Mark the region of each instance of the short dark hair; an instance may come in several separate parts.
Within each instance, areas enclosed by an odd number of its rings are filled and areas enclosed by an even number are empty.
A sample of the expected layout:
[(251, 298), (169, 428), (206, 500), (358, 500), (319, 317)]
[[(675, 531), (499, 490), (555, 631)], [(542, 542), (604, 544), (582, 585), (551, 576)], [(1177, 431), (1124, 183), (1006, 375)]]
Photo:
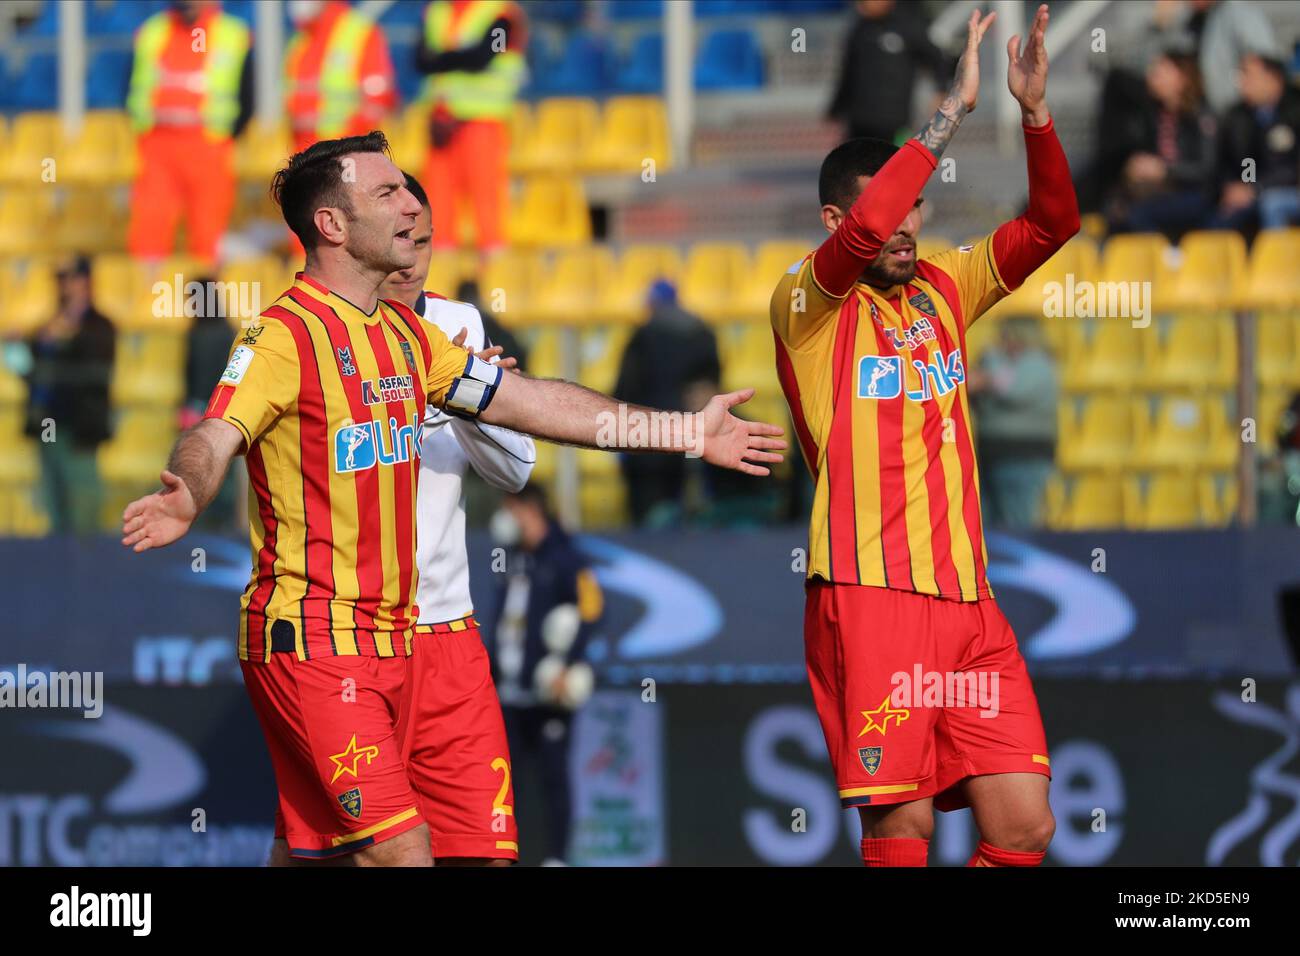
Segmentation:
[(290, 157), (286, 166), (276, 173), (271, 184), (271, 195), (280, 207), (286, 223), (306, 249), (315, 248), (321, 237), (314, 223), (314, 212), (323, 207), (341, 207), (350, 217), (353, 212), (348, 200), (343, 177), (342, 156), (358, 153), (390, 153), (389, 144), (383, 132), (373, 131), (365, 135), (320, 141)]
[(818, 188), (820, 205), (834, 205), (845, 211), (851, 207), (858, 196), (859, 191), (857, 179), (861, 176), (874, 176), (897, 151), (899, 147), (885, 140), (864, 137), (847, 140), (829, 153), (821, 165)]
[(404, 171), (406, 189), (413, 194), (420, 204), (422, 208), (430, 208), (430, 203), (426, 192), (418, 180), (409, 173)]
[(543, 486), (529, 480), (520, 490), (513, 492), (508, 492), (506, 496), (522, 503), (536, 508), (544, 514), (549, 516), (550, 512), (548, 498)]

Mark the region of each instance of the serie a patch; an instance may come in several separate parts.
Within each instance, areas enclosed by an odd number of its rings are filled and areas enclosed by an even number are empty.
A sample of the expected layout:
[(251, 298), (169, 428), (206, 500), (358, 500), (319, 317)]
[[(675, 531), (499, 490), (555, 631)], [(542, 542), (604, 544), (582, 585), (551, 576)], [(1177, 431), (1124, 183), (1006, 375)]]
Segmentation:
[(337, 799), (345, 811), (354, 818), (359, 819), (361, 815), (363, 802), (360, 787), (355, 787), (337, 795)]

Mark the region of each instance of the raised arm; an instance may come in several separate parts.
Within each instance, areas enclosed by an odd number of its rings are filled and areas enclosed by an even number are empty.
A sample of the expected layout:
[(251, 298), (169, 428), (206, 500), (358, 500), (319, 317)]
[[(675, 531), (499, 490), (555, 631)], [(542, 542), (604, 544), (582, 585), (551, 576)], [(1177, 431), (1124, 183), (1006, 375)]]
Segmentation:
[(521, 374), (501, 375), (490, 403), (481, 413), (481, 420), (559, 443), (609, 450), (632, 450), (692, 454), (716, 465), (760, 476), (769, 474), (769, 469), (753, 462), (778, 463), (786, 446), (778, 426), (738, 419), (729, 410), (753, 397), (752, 388), (715, 397), (698, 413), (672, 412), (624, 403), (583, 386), (560, 380), (530, 378)]
[(993, 236), (993, 255), (1000, 273), (1008, 288), (1014, 289), (1064, 245), (1080, 228), (1078, 203), (1065, 154), (1057, 137), (1045, 101), (1048, 60), (1045, 45), (1045, 31), (1049, 20), (1047, 4), (1041, 4), (1022, 51), (1020, 36), (1012, 37), (1008, 44), (1008, 89), (1021, 105), (1027, 157), (1028, 203), (1025, 213), (998, 228)]
[(123, 514), (123, 544), (140, 552), (172, 543), (184, 535), (197, 517), (215, 498), (231, 462), (242, 446), (243, 436), (235, 426), (219, 419), (205, 419), (183, 433), (174, 447), (166, 469), (161, 473), (162, 489), (130, 503)]
[(991, 13), (982, 18), (977, 9), (970, 17), (966, 47), (958, 63), (951, 88), (926, 126), (871, 177), (839, 226), (813, 254), (813, 275), (820, 287), (833, 297), (844, 297), (911, 210), (964, 116), (975, 108), (978, 95), (979, 72), (978, 45), (996, 15)]

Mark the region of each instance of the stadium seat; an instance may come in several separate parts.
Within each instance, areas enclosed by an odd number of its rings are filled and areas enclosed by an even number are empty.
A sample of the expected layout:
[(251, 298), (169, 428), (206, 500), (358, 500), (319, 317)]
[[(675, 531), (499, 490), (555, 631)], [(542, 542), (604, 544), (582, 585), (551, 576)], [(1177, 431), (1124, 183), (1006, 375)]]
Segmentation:
[(97, 110), (86, 113), (81, 129), (71, 136), (63, 137), (59, 144), (58, 171), (60, 183), (70, 185), (101, 186), (117, 185), (130, 181), (134, 176), (136, 161), (135, 138), (126, 115), (122, 112), (109, 110)]
[(184, 388), (184, 337), (177, 332), (137, 333), (119, 334), (114, 359), (114, 367), (110, 389), (110, 399), (117, 408), (136, 407), (157, 410), (173, 410), (182, 400)]
[(776, 372), (773, 335), (770, 324), (765, 317), (753, 320), (729, 322), (716, 328), (722, 371), (722, 385), (724, 392), (752, 387), (764, 397), (775, 397), (781, 394)]
[(258, 185), (265, 189), (276, 171), (282, 167), (291, 153), (291, 141), (287, 124), (283, 119), (270, 126), (255, 117), (236, 141), (235, 154), (235, 165), (239, 181)]
[(533, 92), (545, 96), (572, 96), (595, 95), (605, 92), (610, 84), (612, 56), (607, 40), (602, 36), (585, 32), (576, 32), (569, 36), (562, 53), (558, 59), (549, 62), (532, 77)]
[(0, 457), (0, 487), (28, 484), (38, 482), (40, 474), (39, 454), (35, 440), (20, 437), (6, 450), (6, 454)]
[(1266, 309), (1289, 309), (1300, 305), (1300, 228), (1277, 230), (1265, 230), (1259, 233), (1251, 250), (1246, 280), (1241, 287), (1236, 304), (1243, 308)]
[(1122, 481), (1118, 476), (1095, 474), (1084, 474), (1068, 482), (1066, 501), (1059, 515), (1058, 530), (1084, 530), (1122, 527), (1124, 523), (1124, 495)]
[[(1023, 284), (989, 310), (989, 314), (995, 314), (1000, 318), (1012, 316), (1046, 316), (1049, 303), (1049, 293), (1055, 293), (1063, 307), (1069, 309), (1064, 300), (1069, 293), (1070, 286), (1068, 277), (1072, 276), (1075, 283), (1095, 276), (1097, 255), (1095, 246), (1088, 239), (1076, 237), (1068, 242), (1046, 263), (1027, 278)], [(1076, 320), (1068, 317), (1068, 310), (1065, 317), (1057, 316), (1048, 317), (1050, 321), (1068, 323)], [(1052, 282), (1058, 284), (1060, 288), (1051, 287)]]
[(429, 139), (429, 113), (426, 105), (415, 103), (405, 109), (388, 117), (384, 124), (384, 131), (389, 140), (395, 164), (418, 178), (422, 175), (427, 156)]
[[(17, 79), (12, 91), (11, 104), (20, 111), (43, 111), (56, 109), (58, 105), (58, 75), (57, 56), (53, 53), (36, 53), (27, 56), (23, 62), (17, 65)], [(58, 4), (46, 4), (47, 9)]]
[(1179, 245), (1175, 264), (1169, 271), (1167, 288), (1158, 300), (1162, 311), (1203, 311), (1230, 308), (1237, 300), (1246, 275), (1246, 252), (1245, 241), (1240, 233), (1229, 231), (1197, 231), (1186, 234)]
[(607, 15), (611, 20), (657, 19), (662, 17), (663, 9), (663, 0), (619, 0), (619, 2), (606, 5)]
[(580, 333), (580, 359), (579, 382), (608, 394), (613, 394), (625, 348), (634, 328), (628, 326), (596, 325), (590, 328), (582, 329)]
[(1268, 388), (1284, 385), (1300, 386), (1300, 324), (1291, 313), (1266, 313), (1258, 316), (1256, 324), (1256, 373), (1260, 386)]
[[(15, 117), (10, 127), (7, 147), (0, 162), (0, 182), (30, 189), (34, 183), (46, 184), (50, 181), (47, 175), (42, 179), (47, 170), (46, 161), (55, 157), (61, 136), (61, 125), (57, 114), (52, 112), (24, 112)], [(51, 171), (57, 175), (57, 164)]]
[(1168, 396), (1158, 400), (1153, 414), (1139, 426), (1139, 443), (1132, 461), (1140, 467), (1150, 469), (1231, 468), (1238, 458), (1241, 445), (1239, 432), (1228, 422), (1223, 402), (1216, 398), (1199, 398), (1188, 396)]
[(601, 321), (619, 323), (633, 323), (641, 321), (646, 315), (646, 295), (652, 283), (660, 279), (676, 282), (682, 269), (680, 256), (676, 249), (666, 245), (642, 244), (627, 247), (619, 258), (609, 282), (595, 306), (595, 314)]
[[(615, 87), (621, 92), (627, 94), (661, 94), (664, 87), (663, 64), (663, 34), (655, 31), (641, 34), (636, 37), (626, 60), (619, 65), (615, 79)], [(614, 8), (618, 8), (622, 4), (615, 4)]]
[(613, 269), (613, 255), (606, 246), (576, 248), (557, 252), (550, 267), (543, 272), (533, 300), (531, 312), (534, 321), (570, 325), (590, 323), (595, 320), (594, 309), (604, 287), (610, 280)]
[(88, 37), (102, 37), (115, 34), (128, 37), (135, 32), (141, 23), (154, 13), (165, 8), (166, 4), (160, 0), (116, 0), (108, 3), (99, 2), (87, 4), (86, 29)]
[(542, 260), (536, 253), (524, 250), (508, 249), (493, 257), (484, 269), (478, 285), (482, 309), (493, 313), (501, 323), (512, 328), (530, 323), (532, 299), (542, 274)]
[(1097, 470), (1119, 471), (1131, 461), (1136, 441), (1135, 418), (1132, 400), (1127, 397), (1099, 394), (1088, 397), (1077, 410), (1068, 402), (1063, 402), (1060, 418), (1057, 459), (1061, 468), (1066, 471)]
[(1278, 436), (1284, 413), (1295, 392), (1289, 389), (1260, 390), (1256, 405), (1256, 438), (1259, 450), (1263, 453), (1270, 454), (1276, 450)]
[(757, 90), (763, 86), (763, 59), (760, 45), (754, 33), (747, 29), (717, 30), (707, 36), (696, 56), (694, 71), (695, 89), (703, 91), (732, 90)]
[(568, 173), (579, 167), (583, 157), (589, 152), (595, 139), (599, 120), (599, 110), (594, 100), (574, 97), (557, 97), (541, 101), (536, 107), (530, 132), (516, 159), (517, 167), (525, 172)]
[(1130, 502), (1130, 526), (1144, 530), (1168, 530), (1195, 527), (1204, 523), (1202, 509), (1199, 483), (1195, 474), (1190, 472), (1160, 472), (1147, 476), (1130, 476), (1127, 480), (1126, 496)]
[[(583, 526), (592, 529), (605, 529), (626, 526), (628, 519), (626, 500), (626, 489), (624, 483), (615, 476), (610, 476), (608, 480), (599, 482), (591, 481), (581, 483), (579, 490), (579, 500)], [(602, 452), (593, 452), (615, 460), (615, 455)]]
[(1238, 505), (1238, 486), (1236, 476), (1230, 472), (1207, 472), (1198, 476), (1197, 484), (1200, 507), (1200, 520), (1203, 525), (1215, 527), (1224, 527), (1234, 522)]
[[(1148, 356), (1143, 379), (1144, 385), (1168, 389), (1220, 389), (1229, 387), (1237, 378), (1236, 334), (1233, 320), (1227, 316), (1194, 314), (1174, 317), (1160, 324), (1159, 334), (1148, 348)], [(1133, 331), (1149, 333), (1149, 329)]]
[(596, 136), (579, 158), (582, 169), (587, 172), (642, 171), (646, 159), (654, 160), (656, 175), (671, 168), (672, 157), (664, 105), (660, 98), (625, 96), (612, 98), (606, 103)]
[(1130, 390), (1142, 387), (1148, 363), (1146, 357), (1153, 348), (1156, 335), (1154, 328), (1133, 328), (1130, 321), (1123, 317), (1089, 320), (1072, 320), (1066, 327), (1065, 362), (1062, 369), (1062, 385), (1068, 391), (1089, 391), (1103, 389)]
[(590, 215), (581, 180), (567, 177), (537, 176), (528, 179), (508, 221), (509, 240), (516, 245), (552, 248), (585, 244), (591, 241), (591, 228)]
[(801, 262), (805, 256), (815, 248), (811, 241), (799, 240), (774, 240), (760, 244), (755, 252), (753, 266), (745, 275), (735, 300), (733, 314), (740, 318), (757, 320), (767, 325), (773, 291), (783, 275), (793, 266)]
[(54, 217), (55, 190), (49, 185), (38, 183), (23, 190), (12, 185), (0, 191), (0, 257), (13, 258), (54, 253), (55, 232), (49, 226)]
[(743, 244), (731, 242), (707, 242), (694, 245), (689, 252), (682, 281), (679, 290), (679, 298), (684, 306), (708, 321), (722, 321), (732, 316), (736, 307), (737, 294), (748, 275), (749, 255)]
[(129, 213), (122, 201), (125, 197), (118, 191), (96, 188), (65, 189), (53, 221), (56, 246), (63, 251), (92, 255), (123, 250), (125, 242), (125, 231)]
[[(1102, 248), (1097, 279), (1103, 286), (1120, 289), (1131, 289), (1133, 283), (1150, 282), (1151, 300), (1144, 304), (1153, 311), (1166, 284), (1164, 280), (1168, 267), (1168, 261), (1176, 254), (1165, 237), (1157, 234), (1133, 233), (1110, 237)], [(1131, 303), (1128, 311), (1133, 311)]]
[(533, 131), (533, 113), (531, 105), (521, 99), (514, 104), (509, 124), (509, 158), (508, 162), (510, 173), (516, 173), (521, 171), (525, 153)]
[(24, 337), (30, 335), (54, 318), (58, 305), (56, 280), (52, 268), (43, 260), (9, 261), (0, 273), (0, 339), (9, 336)]

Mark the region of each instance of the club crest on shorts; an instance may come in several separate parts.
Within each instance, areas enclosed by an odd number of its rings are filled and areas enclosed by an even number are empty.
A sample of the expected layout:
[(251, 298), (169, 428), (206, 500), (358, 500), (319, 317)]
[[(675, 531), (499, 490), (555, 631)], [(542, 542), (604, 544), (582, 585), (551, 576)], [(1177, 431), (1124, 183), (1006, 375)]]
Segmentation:
[(362, 812), (362, 795), (359, 787), (355, 787), (343, 793), (337, 795), (337, 799), (345, 811), (354, 818), (359, 819)]
[(861, 762), (864, 768), (870, 775), (874, 776), (879, 769), (882, 761), (883, 751), (883, 747), (879, 746), (870, 746), (858, 749), (858, 754)]

